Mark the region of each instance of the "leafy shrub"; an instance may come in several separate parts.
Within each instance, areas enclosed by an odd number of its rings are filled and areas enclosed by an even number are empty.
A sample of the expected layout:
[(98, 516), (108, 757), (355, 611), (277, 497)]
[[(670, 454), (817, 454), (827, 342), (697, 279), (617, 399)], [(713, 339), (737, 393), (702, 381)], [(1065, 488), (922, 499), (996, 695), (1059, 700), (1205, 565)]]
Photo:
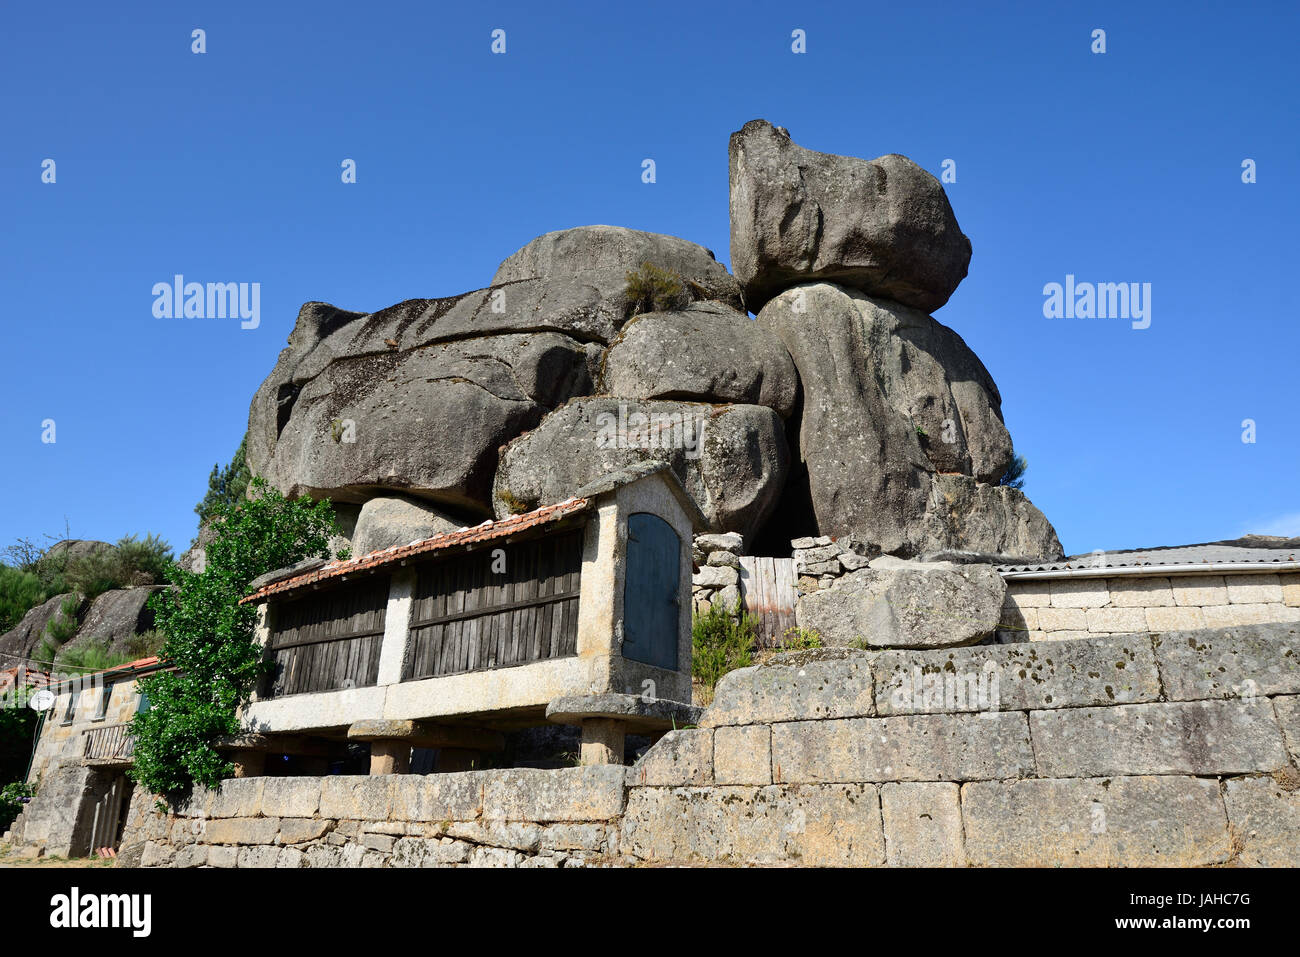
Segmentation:
[(91, 641), (63, 649), (56, 654), (54, 670), (63, 673), (87, 673), (109, 669), (133, 660), (138, 657), (129, 653), (112, 651), (110, 641)]
[(57, 647), (71, 640), (76, 634), (79, 627), (78, 612), (80, 603), (76, 596), (70, 596), (62, 601), (58, 610), (46, 624), (45, 637)]
[(154, 793), (174, 796), (194, 783), (214, 786), (233, 769), (214, 746), (220, 738), (240, 732), (236, 710), (247, 701), (256, 681), (268, 669), (255, 638), (256, 610), (250, 605), (238, 605), (253, 578), (308, 558), (328, 558), (328, 542), (336, 527), (330, 502), (290, 501), (259, 478), (250, 481), (250, 497), (238, 503), (217, 502), (211, 514), (215, 538), (207, 545), (204, 571), (199, 575), (173, 565), (167, 573), (176, 590), (158, 593), (150, 600), (159, 630), (166, 636), (160, 655), (176, 668), (140, 680), (141, 691), (149, 697), (150, 708), (134, 716), (131, 732), (137, 738), (133, 778)]
[[(0, 700), (0, 781), (8, 782), (22, 779), (26, 773), (32, 752), (39, 714), (26, 705), (33, 688), (10, 686)], [(0, 824), (0, 834), (5, 829)]]
[(690, 304), (692, 297), (680, 275), (675, 271), (658, 267), (648, 262), (643, 262), (638, 269), (626, 272), (625, 298), (632, 309), (632, 314), (680, 309)]
[(174, 563), (171, 547), (158, 536), (147, 534), (143, 541), (130, 534), (119, 540), (115, 548), (102, 548), (74, 558), (67, 563), (64, 576), (69, 587), (90, 601), (106, 591), (140, 585), (155, 584), (165, 579), (168, 570)]
[(738, 600), (734, 609), (729, 611), (719, 602), (712, 603), (705, 614), (694, 614), (692, 624), (692, 674), (703, 686), (706, 698), (710, 700), (718, 682), (726, 673), (752, 664), (759, 618), (743, 611), (742, 603)]
[(778, 646), (780, 651), (791, 651), (823, 648), (823, 641), (818, 631), (805, 629), (794, 626), (784, 632)]
[(21, 811), (27, 800), (34, 796), (35, 790), (32, 786), (22, 782), (13, 782), (0, 789), (0, 832), (5, 831)]
[(0, 565), (0, 633), (7, 632), (17, 625), (28, 611), (47, 599), (40, 580), (35, 574), (5, 565)]

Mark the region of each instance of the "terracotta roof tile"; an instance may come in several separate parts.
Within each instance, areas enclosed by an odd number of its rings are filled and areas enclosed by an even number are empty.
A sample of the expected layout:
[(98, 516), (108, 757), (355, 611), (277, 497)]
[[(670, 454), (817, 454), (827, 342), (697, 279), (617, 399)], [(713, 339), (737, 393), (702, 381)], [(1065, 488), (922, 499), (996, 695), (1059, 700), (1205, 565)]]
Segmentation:
[(455, 546), (470, 546), (507, 537), (530, 528), (557, 521), (587, 509), (590, 503), (588, 498), (571, 498), (562, 502), (496, 521), (487, 520), (479, 525), (437, 535), (430, 538), (373, 552), (343, 561), (334, 561), (307, 572), (267, 584), (241, 600), (241, 604), (253, 602), (275, 595), (297, 590), (306, 586), (387, 565), (412, 557), (425, 555)]

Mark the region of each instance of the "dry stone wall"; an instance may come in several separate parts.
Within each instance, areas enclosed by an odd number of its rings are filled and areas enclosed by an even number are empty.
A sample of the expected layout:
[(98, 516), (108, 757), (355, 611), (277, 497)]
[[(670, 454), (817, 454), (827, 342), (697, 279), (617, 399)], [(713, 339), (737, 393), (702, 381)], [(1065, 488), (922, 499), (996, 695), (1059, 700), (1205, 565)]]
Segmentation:
[(137, 798), (124, 857), (128, 863), (227, 866), (545, 866), (658, 864), (884, 866), (1075, 866), (1300, 865), (1300, 626), (1278, 624), (1065, 641), (877, 652), (837, 648), (791, 653), (725, 676), (698, 727), (669, 732), (635, 766), (363, 778), (248, 779), (228, 782), (164, 816)]

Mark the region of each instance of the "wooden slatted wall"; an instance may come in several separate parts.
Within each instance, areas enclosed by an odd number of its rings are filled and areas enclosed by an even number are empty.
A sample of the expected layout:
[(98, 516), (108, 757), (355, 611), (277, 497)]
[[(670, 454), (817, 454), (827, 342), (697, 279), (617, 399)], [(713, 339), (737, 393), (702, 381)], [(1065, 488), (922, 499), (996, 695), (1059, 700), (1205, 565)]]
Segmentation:
[(381, 576), (315, 592), (275, 607), (270, 647), (276, 668), (271, 679), (271, 697), (376, 685), (390, 583), (389, 576)]
[(787, 629), (796, 626), (795, 610), (796, 598), (794, 560), (768, 557), (741, 556), (740, 586), (745, 610), (759, 618), (758, 634), (760, 647), (772, 647), (780, 643)]
[(420, 568), (413, 605), (408, 658), (404, 666), (404, 678), (420, 678), (485, 670), (575, 655), (583, 539), (582, 528), (497, 547), (505, 549), (505, 573), (492, 572), (492, 547), (450, 559), (428, 563)]

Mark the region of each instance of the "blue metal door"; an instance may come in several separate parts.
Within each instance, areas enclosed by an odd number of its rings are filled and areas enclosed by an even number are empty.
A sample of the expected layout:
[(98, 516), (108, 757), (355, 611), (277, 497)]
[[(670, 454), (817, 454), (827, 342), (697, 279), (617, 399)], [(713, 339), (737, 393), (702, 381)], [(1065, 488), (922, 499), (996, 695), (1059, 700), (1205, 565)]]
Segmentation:
[(666, 669), (676, 669), (679, 618), (680, 540), (670, 525), (658, 516), (646, 513), (633, 513), (628, 520), (628, 543), (624, 598), (624, 638), (621, 654), (626, 658)]

